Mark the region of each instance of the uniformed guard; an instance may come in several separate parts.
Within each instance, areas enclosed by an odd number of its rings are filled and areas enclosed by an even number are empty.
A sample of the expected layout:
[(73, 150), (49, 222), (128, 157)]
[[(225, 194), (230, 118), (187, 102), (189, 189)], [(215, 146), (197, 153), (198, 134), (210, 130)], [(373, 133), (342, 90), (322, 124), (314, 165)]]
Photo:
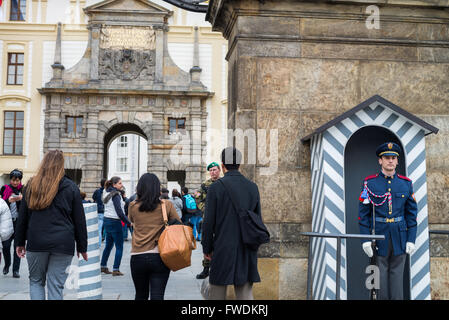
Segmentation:
[[(204, 219), (205, 206), (208, 188), (216, 181), (220, 178), (220, 165), (216, 162), (212, 162), (207, 166), (207, 170), (208, 170), (210, 174), (210, 178), (203, 183), (202, 183), (199, 195), (196, 198), (198, 203), (198, 207), (203, 214)], [(210, 260), (203, 259), (203, 271), (195, 277), (198, 279), (202, 279), (206, 278), (209, 274)]]
[[(406, 254), (411, 254), (415, 249), (415, 242), (417, 230), (417, 204), (415, 199), (411, 179), (396, 173), (396, 169), (401, 149), (397, 144), (388, 141), (377, 148), (376, 152), (381, 169), (379, 173), (366, 177), (363, 182), (362, 192), (359, 198), (359, 222), (361, 234), (370, 234), (374, 224), (375, 235), (385, 235), (385, 240), (376, 241), (380, 278), (379, 299), (384, 300), (403, 300), (403, 280)], [(374, 256), (370, 241), (364, 240), (363, 249), (369, 257)]]

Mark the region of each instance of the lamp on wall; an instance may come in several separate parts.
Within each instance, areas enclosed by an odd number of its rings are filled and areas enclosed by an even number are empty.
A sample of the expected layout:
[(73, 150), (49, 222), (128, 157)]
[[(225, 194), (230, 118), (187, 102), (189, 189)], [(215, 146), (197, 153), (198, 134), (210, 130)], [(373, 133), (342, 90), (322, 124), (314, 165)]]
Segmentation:
[(200, 0), (162, 0), (165, 2), (169, 3), (178, 7), (189, 11), (202, 13), (206, 13), (208, 8), (208, 2), (210, 1)]

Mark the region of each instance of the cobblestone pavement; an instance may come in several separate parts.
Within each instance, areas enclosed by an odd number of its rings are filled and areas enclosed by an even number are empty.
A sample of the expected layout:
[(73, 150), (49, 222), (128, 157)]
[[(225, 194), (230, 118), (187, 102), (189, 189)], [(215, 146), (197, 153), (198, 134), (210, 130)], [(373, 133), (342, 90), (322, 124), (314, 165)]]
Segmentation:
[[(165, 300), (203, 300), (200, 291), (200, 287), (202, 280), (198, 280), (194, 277), (202, 271), (202, 257), (203, 259), (201, 244), (197, 241), (197, 249), (192, 252), (192, 266), (171, 273), (165, 292)], [(130, 269), (130, 260), (131, 240), (124, 242), (124, 252), (120, 269), (124, 276), (116, 277), (109, 275), (102, 274), (102, 284), (103, 300), (134, 300), (135, 292)], [(12, 267), (9, 274), (5, 276), (2, 272), (4, 264), (3, 257), (0, 266), (0, 300), (30, 300), (29, 293), (28, 268), (26, 259), (21, 259), (20, 274), (20, 279), (16, 279), (12, 277)], [(77, 295), (76, 289), (66, 289), (64, 291), (64, 300), (77, 300)], [(114, 248), (110, 254), (108, 266), (111, 271), (114, 258), (115, 250)], [(78, 260), (75, 255), (72, 264), (77, 265)], [(101, 248), (104, 249), (104, 241)]]

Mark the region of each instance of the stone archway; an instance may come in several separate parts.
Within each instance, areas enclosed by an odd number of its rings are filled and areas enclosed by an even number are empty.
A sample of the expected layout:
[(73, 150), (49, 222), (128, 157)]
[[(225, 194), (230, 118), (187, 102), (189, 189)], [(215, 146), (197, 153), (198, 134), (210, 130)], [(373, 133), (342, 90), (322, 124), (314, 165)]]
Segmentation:
[[(102, 178), (108, 178), (107, 173), (108, 175), (108, 151), (111, 144), (116, 138), (122, 135), (130, 133), (135, 134), (144, 138), (149, 142), (149, 137), (141, 128), (141, 127), (136, 124), (132, 123), (117, 123), (110, 128), (104, 135), (103, 162)], [(148, 167), (148, 164), (145, 166)], [(148, 150), (145, 151), (148, 152)]]

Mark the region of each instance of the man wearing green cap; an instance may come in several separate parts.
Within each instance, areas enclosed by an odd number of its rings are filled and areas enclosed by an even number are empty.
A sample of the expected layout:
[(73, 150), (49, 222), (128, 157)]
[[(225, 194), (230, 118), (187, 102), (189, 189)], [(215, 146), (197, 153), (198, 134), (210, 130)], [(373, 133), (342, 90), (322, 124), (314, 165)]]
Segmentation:
[[(205, 181), (201, 186), (199, 195), (196, 198), (198, 205), (199, 210), (203, 213), (203, 220), (204, 216), (205, 207), (207, 192), (210, 186), (216, 181), (220, 178), (220, 173), (221, 173), (219, 164), (215, 162), (211, 162), (207, 167), (208, 172), (209, 170), (210, 178)], [(209, 274), (210, 260), (204, 259), (202, 263), (204, 268), (202, 272), (195, 277), (198, 279), (202, 279), (206, 278)]]

